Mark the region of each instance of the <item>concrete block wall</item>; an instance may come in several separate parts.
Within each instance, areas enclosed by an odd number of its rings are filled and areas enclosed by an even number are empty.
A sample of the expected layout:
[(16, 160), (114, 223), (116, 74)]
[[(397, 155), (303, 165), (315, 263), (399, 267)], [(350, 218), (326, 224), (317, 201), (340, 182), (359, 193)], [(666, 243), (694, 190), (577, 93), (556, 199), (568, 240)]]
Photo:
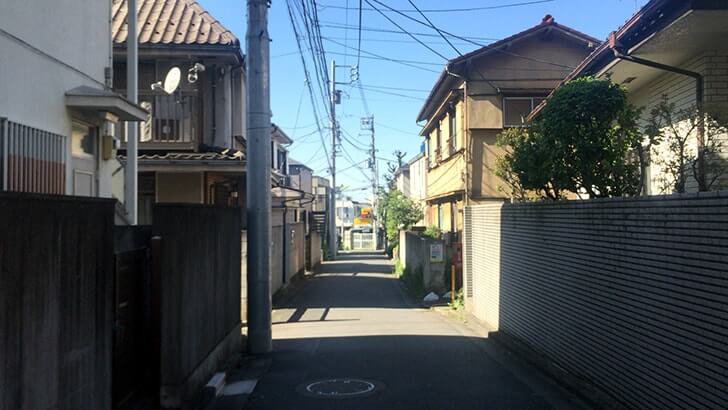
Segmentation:
[[(472, 283), (470, 306), (484, 320), (497, 308), (499, 330), (521, 341), (568, 372), (607, 393), (626, 408), (725, 408), (728, 403), (728, 255), (728, 192), (634, 198), (504, 205), (500, 212), (492, 206), (474, 206), (466, 210), (466, 276), (466, 283)], [(496, 282), (499, 292), (489, 290)]]
[(421, 267), (423, 275), (423, 285), (425, 290), (441, 292), (446, 289), (445, 276), (445, 262), (430, 262), (430, 245), (435, 244), (441, 244), (443, 247), (443, 255), (445, 250), (443, 240), (421, 237), (413, 232), (401, 232), (399, 245), (400, 259), (403, 264), (404, 268), (413, 273)]

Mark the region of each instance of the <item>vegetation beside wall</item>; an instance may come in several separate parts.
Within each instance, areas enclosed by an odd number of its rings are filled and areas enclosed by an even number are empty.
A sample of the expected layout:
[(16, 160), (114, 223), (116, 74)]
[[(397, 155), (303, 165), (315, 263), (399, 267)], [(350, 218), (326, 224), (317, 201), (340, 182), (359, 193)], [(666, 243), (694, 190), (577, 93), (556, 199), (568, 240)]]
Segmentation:
[(533, 121), (529, 128), (509, 128), (498, 137), (498, 144), (506, 153), (497, 161), (496, 174), (505, 181), (515, 199), (528, 199), (528, 193), (534, 193), (542, 198), (556, 200), (564, 198), (566, 194), (588, 194), (590, 198), (631, 196), (638, 195), (642, 187), (641, 173), (646, 159), (643, 154), (642, 138), (637, 122), (641, 111), (628, 102), (626, 88), (610, 81), (587, 77), (574, 80), (556, 90), (543, 110)]

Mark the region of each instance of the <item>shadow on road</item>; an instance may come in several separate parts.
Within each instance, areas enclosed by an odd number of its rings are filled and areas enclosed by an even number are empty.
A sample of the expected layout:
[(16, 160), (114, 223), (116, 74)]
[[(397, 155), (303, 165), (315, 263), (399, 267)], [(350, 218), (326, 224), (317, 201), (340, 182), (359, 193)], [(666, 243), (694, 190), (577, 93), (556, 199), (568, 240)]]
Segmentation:
[[(247, 408), (254, 409), (438, 409), (456, 408), (479, 409), (546, 409), (553, 408), (544, 392), (537, 392), (509, 369), (500, 364), (492, 352), (497, 348), (489, 339), (451, 335), (383, 335), (379, 336), (367, 336), (279, 339), (274, 342), (273, 366), (252, 395)], [(315, 381), (352, 378), (376, 382), (377, 388), (373, 394), (344, 398), (319, 397), (309, 394), (301, 394), (301, 387)]]

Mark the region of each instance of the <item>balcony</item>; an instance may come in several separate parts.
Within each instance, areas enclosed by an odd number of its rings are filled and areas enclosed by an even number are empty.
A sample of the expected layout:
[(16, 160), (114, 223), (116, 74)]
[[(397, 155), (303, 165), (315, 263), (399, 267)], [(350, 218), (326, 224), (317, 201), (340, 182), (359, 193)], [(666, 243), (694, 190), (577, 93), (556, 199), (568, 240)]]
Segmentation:
[[(139, 144), (139, 149), (195, 149), (200, 141), (200, 115), (201, 101), (197, 95), (176, 93), (171, 95), (140, 95), (139, 104), (151, 113), (146, 121), (140, 123)], [(119, 126), (117, 134), (122, 142), (122, 147), (126, 147), (126, 127)]]

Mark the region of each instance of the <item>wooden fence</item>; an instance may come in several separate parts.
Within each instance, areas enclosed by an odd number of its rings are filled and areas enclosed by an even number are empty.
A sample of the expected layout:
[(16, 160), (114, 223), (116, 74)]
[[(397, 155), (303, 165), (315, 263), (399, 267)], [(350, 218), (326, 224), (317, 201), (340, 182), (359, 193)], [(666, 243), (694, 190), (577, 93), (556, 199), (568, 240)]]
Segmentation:
[(160, 265), (161, 355), (160, 359), (161, 377), (161, 402), (163, 406), (174, 407), (194, 405), (201, 388), (217, 370), (235, 354), (241, 352), (241, 226), (240, 222), (241, 212), (239, 208), (224, 208), (198, 205), (156, 204), (154, 211), (153, 236), (160, 238)]
[(0, 409), (103, 409), (111, 407), (111, 388), (113, 251), (114, 201), (108, 200), (9, 193), (0, 193)]

